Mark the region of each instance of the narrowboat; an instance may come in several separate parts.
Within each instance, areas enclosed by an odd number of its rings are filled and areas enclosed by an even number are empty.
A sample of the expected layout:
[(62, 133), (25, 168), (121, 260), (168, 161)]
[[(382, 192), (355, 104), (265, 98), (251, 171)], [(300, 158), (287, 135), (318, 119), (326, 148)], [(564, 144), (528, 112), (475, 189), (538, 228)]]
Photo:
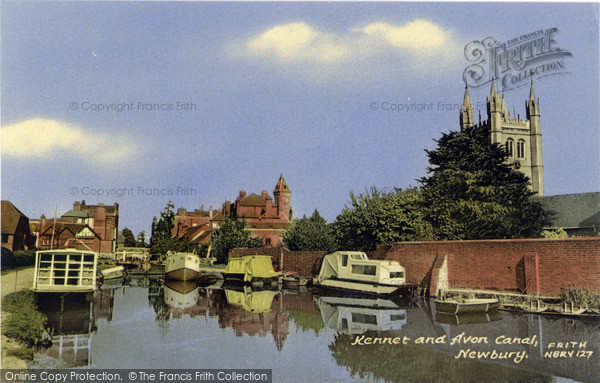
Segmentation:
[(54, 250), (37, 251), (35, 261), (35, 271), (32, 291), (40, 293), (64, 293), (68, 292), (79, 293), (87, 293), (95, 290), (97, 284), (96, 275), (97, 269), (98, 253), (91, 251), (82, 251), (75, 249), (60, 249)]
[(177, 252), (168, 254), (165, 263), (165, 278), (184, 281), (197, 279), (200, 272), (200, 258), (197, 254)]
[(314, 278), (313, 283), (318, 287), (342, 290), (358, 291), (358, 292), (381, 295), (386, 295), (397, 294), (412, 289), (412, 285), (406, 283), (405, 274), (405, 269), (397, 261), (381, 260), (369, 260), (364, 252), (350, 251), (338, 251), (324, 256), (318, 276)]
[(278, 282), (280, 273), (275, 271), (273, 268), (271, 257), (266, 255), (253, 255), (251, 256), (245, 256), (237, 258), (230, 258), (224, 271), (222, 272), (225, 282), (238, 282), (246, 284), (264, 283), (271, 284)]
[(461, 314), (468, 313), (487, 312), (498, 309), (500, 306), (500, 301), (497, 299), (448, 299), (444, 300), (435, 300), (436, 308), (437, 312), (456, 315)]

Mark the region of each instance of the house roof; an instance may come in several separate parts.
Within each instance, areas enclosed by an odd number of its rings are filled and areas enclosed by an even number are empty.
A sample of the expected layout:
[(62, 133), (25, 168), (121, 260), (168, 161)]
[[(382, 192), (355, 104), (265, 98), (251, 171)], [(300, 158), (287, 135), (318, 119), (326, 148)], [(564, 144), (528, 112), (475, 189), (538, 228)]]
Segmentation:
[(28, 218), (13, 205), (10, 201), (6, 200), (1, 200), (1, 232), (8, 234), (15, 234), (19, 223), (19, 221), (22, 217), (28, 220)]
[(252, 194), (240, 200), (238, 204), (242, 206), (259, 206), (261, 207), (266, 205), (265, 200), (260, 196), (254, 193), (252, 193)]
[(78, 210), (71, 210), (61, 216), (63, 217), (67, 217), (84, 218), (88, 218), (93, 216), (92, 212), (88, 211)]
[(561, 228), (575, 228), (600, 227), (600, 192), (592, 192), (588, 193), (582, 193), (548, 196), (541, 197), (541, 202), (545, 209), (557, 212), (553, 220), (552, 227)]

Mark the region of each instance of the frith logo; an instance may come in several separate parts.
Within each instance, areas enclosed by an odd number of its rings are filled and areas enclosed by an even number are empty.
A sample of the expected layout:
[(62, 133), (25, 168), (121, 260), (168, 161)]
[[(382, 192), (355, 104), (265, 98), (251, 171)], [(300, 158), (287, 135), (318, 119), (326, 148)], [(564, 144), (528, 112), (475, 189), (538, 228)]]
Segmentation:
[(528, 84), (532, 76), (543, 77), (565, 73), (565, 67), (564, 58), (572, 55), (569, 51), (559, 48), (555, 39), (558, 29), (553, 27), (545, 30), (539, 30), (510, 40), (504, 43), (498, 42), (493, 37), (488, 37), (480, 41), (471, 41), (465, 48), (464, 54), (470, 64), (463, 73), (464, 80), (469, 87), (478, 87), (488, 83), (493, 79), (497, 79), (504, 89), (513, 89)]

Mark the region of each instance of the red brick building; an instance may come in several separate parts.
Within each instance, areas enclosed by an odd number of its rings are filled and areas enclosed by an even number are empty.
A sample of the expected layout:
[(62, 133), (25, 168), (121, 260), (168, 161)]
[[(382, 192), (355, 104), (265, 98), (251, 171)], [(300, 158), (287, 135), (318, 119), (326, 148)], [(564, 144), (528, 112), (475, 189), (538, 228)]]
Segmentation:
[(1, 246), (13, 251), (20, 250), (26, 250), (30, 241), (30, 235), (29, 219), (10, 202), (6, 200), (1, 200)]
[(200, 244), (206, 244), (210, 243), (212, 232), (217, 229), (227, 216), (245, 220), (250, 225), (248, 229), (253, 237), (261, 238), (265, 246), (278, 246), (281, 241), (281, 234), (291, 225), (292, 211), (290, 198), (291, 194), (290, 189), (281, 174), (273, 192), (272, 198), (266, 190), (262, 191), (260, 195), (253, 193), (249, 195), (242, 190), (234, 202), (225, 202), (220, 212), (210, 208), (208, 212), (203, 209), (188, 212), (184, 209), (178, 209), (174, 222), (172, 236), (176, 238)]
[(85, 201), (74, 203), (73, 209), (64, 214), (59, 219), (47, 219), (42, 216), (37, 237), (37, 247), (42, 250), (62, 248), (75, 248), (83, 250), (91, 250), (106, 253), (111, 253), (115, 251), (117, 239), (119, 215), (119, 206), (116, 202), (113, 206), (101, 204), (95, 205), (86, 205)]

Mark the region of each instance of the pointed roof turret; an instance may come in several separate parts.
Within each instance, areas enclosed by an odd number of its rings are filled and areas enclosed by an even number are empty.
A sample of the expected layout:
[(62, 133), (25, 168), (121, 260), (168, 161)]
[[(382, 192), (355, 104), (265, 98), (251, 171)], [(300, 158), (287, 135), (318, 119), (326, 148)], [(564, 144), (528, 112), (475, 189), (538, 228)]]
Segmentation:
[(465, 91), (463, 103), (463, 108), (465, 107), (472, 106), (471, 100), (470, 97), (468, 90), (468, 86), (465, 82)]
[(274, 193), (279, 192), (290, 192), (289, 188), (282, 174), (281, 174), (274, 191)]
[(497, 94), (495, 83), (495, 77), (496, 76), (492, 75), (491, 87), (490, 92), (490, 97)]
[(530, 95), (529, 99), (532, 100), (536, 99), (535, 98), (534, 90), (533, 79), (533, 75), (531, 78)]

